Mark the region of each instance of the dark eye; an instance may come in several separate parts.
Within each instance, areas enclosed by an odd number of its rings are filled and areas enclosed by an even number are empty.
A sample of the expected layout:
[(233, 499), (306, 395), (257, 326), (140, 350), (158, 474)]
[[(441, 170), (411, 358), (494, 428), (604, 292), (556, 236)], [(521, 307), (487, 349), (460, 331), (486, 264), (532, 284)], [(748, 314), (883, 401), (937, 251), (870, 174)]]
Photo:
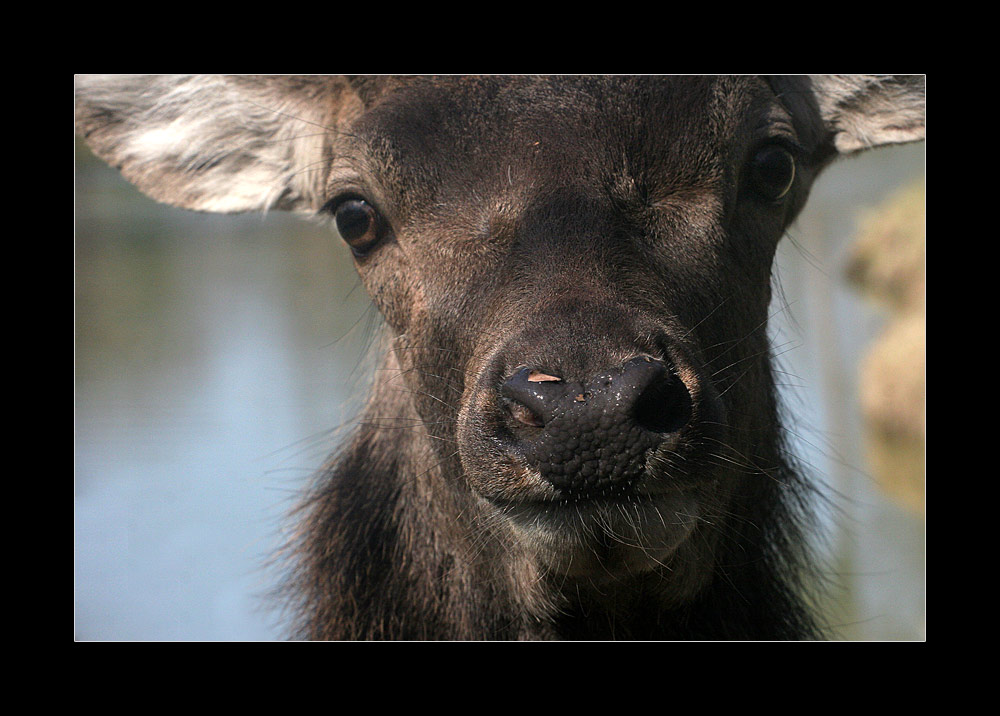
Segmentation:
[(791, 188), (795, 177), (795, 160), (791, 153), (779, 145), (771, 144), (760, 149), (752, 159), (749, 168), (750, 180), (755, 191), (764, 199), (770, 201), (777, 201), (783, 198)]
[(368, 252), (379, 242), (382, 233), (379, 215), (371, 205), (362, 199), (348, 199), (335, 207), (333, 211), (337, 230), (341, 237), (350, 247), (355, 254), (359, 256)]

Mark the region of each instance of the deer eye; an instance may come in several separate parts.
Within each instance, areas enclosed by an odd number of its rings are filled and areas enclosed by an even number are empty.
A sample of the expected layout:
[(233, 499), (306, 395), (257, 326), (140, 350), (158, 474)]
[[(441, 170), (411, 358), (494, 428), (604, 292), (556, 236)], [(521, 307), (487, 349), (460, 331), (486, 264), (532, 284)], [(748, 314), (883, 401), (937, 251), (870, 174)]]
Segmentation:
[(361, 199), (348, 199), (333, 207), (333, 211), (337, 232), (357, 256), (364, 255), (377, 245), (382, 235), (380, 218), (376, 210), (367, 202)]
[(750, 180), (754, 189), (763, 199), (774, 202), (783, 198), (791, 189), (795, 176), (795, 160), (791, 153), (783, 147), (776, 144), (770, 144), (760, 149), (751, 160), (749, 167)]

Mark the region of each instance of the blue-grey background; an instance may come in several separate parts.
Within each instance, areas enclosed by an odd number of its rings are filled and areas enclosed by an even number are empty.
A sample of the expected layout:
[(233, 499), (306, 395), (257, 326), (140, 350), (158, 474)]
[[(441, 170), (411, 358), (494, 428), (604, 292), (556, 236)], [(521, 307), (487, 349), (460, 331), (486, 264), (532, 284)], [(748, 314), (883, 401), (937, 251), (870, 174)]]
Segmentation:
[[(75, 202), (75, 639), (81, 640), (281, 640), (281, 620), (265, 599), (277, 576), (264, 568), (282, 543), (285, 515), (303, 485), (337, 442), (335, 428), (351, 417), (372, 377), (363, 357), (377, 319), (352, 269), (348, 251), (324, 228), (286, 215), (214, 216), (173, 209), (145, 198), (77, 142)], [(830, 560), (839, 573), (833, 607), (844, 639), (915, 640), (924, 638), (924, 521), (885, 497), (865, 470), (856, 393), (858, 359), (884, 324), (885, 316), (842, 282), (842, 265), (860, 213), (924, 172), (924, 145), (909, 145), (842, 160), (818, 180), (809, 205), (780, 247), (777, 270), (785, 301), (774, 303), (771, 331), (778, 344), (797, 452), (842, 495), (836, 502), (843, 513), (823, 519)]]

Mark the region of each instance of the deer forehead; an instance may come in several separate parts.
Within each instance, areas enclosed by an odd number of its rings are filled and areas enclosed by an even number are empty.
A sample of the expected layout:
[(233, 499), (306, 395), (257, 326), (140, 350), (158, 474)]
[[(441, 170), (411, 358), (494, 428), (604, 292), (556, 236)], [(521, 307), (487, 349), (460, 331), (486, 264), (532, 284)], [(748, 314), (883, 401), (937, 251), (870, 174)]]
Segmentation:
[(387, 202), (418, 211), (429, 206), (491, 202), (497, 210), (522, 205), (527, 197), (570, 184), (588, 188), (602, 197), (648, 196), (654, 201), (676, 197), (678, 192), (716, 187), (728, 176), (728, 165), (746, 152), (754, 134), (793, 134), (790, 120), (763, 83), (751, 84), (752, 92), (736, 92), (731, 83), (709, 78), (648, 78), (647, 82), (616, 84), (587, 82), (551, 84), (522, 78), (493, 78), (489, 81), (417, 84), (371, 110), (353, 129), (341, 171), (331, 172), (330, 193), (352, 180), (374, 183)]

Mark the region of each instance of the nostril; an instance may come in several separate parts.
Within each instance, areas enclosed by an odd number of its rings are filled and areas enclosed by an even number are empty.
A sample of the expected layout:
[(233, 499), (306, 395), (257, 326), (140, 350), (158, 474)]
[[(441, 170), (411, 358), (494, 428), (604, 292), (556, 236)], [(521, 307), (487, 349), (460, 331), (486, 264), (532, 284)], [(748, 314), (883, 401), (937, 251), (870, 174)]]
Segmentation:
[(533, 427), (544, 427), (552, 410), (552, 404), (565, 389), (562, 379), (548, 371), (533, 369), (522, 366), (502, 385), (501, 392), (510, 415), (520, 424)]
[(649, 431), (659, 433), (671, 433), (679, 430), (690, 421), (692, 413), (692, 402), (690, 394), (682, 380), (671, 372), (667, 371), (647, 386), (637, 398), (633, 410), (633, 418), (637, 424)]
[(510, 415), (518, 422), (524, 425), (534, 427), (544, 427), (544, 423), (541, 417), (536, 413), (525, 405), (513, 399), (507, 398), (505, 404)]

